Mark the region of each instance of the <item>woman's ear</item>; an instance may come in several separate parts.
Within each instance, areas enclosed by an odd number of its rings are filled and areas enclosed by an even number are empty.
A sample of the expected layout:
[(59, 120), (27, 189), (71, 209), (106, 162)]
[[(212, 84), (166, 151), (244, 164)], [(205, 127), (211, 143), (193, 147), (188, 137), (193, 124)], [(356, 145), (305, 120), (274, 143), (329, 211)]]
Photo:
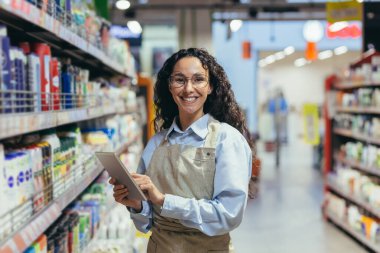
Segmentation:
[(213, 89), (214, 88), (210, 85), (208, 88), (208, 95), (210, 95), (212, 93)]

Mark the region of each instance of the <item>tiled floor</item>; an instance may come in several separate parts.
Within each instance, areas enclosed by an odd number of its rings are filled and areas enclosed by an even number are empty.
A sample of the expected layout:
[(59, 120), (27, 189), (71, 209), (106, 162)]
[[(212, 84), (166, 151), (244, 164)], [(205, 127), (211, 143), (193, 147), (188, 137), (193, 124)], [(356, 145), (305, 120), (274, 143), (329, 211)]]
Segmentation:
[(311, 168), (312, 155), (310, 147), (298, 141), (296, 145), (283, 148), (281, 166), (278, 170), (274, 168), (274, 154), (261, 151), (262, 147), (258, 145), (259, 155), (262, 160), (262, 170), (259, 195), (257, 199), (249, 201), (242, 224), (231, 234), (236, 253), (341, 253), (360, 253), (368, 251), (330, 223), (325, 222), (321, 216), (321, 205), (323, 197), (323, 182), (320, 172)]

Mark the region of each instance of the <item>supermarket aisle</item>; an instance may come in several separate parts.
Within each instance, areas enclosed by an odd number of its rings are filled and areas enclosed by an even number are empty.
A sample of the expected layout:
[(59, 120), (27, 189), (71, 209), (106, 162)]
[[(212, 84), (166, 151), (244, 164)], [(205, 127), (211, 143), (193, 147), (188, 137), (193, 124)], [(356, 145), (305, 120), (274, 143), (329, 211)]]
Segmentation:
[(322, 178), (319, 172), (311, 168), (311, 148), (299, 142), (295, 145), (291, 145), (284, 149), (282, 165), (279, 170), (275, 170), (273, 154), (269, 154), (262, 151), (262, 145), (258, 145), (258, 151), (263, 162), (260, 193), (257, 199), (249, 201), (243, 222), (240, 227), (232, 233), (232, 239), (237, 253), (323, 253), (343, 252), (348, 253), (368, 252), (350, 238), (329, 223), (324, 222), (321, 216), (320, 204), (323, 198), (322, 185)]

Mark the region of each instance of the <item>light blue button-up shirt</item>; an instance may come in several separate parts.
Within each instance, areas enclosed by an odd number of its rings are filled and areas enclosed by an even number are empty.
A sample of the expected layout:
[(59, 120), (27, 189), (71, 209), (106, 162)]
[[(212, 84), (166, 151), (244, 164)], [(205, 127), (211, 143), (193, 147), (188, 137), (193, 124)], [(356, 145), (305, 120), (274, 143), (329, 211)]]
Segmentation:
[[(216, 144), (216, 167), (214, 183), (214, 192), (211, 200), (205, 199), (197, 200), (193, 198), (186, 198), (169, 194), (165, 194), (165, 198), (161, 213), (162, 216), (177, 219), (185, 226), (197, 229), (206, 234), (211, 236), (224, 234), (234, 229), (241, 223), (246, 205), (249, 179), (251, 175), (252, 157), (251, 149), (242, 134), (236, 129), (225, 123), (221, 123)], [(153, 154), (156, 149), (164, 138), (168, 139), (169, 144), (177, 144), (190, 145), (196, 147), (203, 147), (208, 133), (208, 122), (210, 115), (206, 114), (191, 125), (184, 132), (180, 129), (174, 120), (171, 126), (168, 130), (163, 130), (151, 138), (143, 152), (137, 172), (144, 175), (149, 165)], [(131, 217), (137, 229), (145, 233), (151, 229), (153, 212), (152, 207), (149, 202), (143, 201), (143, 208), (140, 213), (136, 213), (131, 209)]]

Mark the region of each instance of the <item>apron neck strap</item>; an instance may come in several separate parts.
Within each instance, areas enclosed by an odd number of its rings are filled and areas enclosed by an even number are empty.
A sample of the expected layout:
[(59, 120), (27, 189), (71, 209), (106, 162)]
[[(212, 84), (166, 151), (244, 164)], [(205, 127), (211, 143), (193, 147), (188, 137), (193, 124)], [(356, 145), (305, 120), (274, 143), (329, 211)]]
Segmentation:
[(216, 144), (220, 126), (220, 122), (215, 119), (210, 115), (208, 123), (208, 134), (207, 134), (204, 147), (209, 148), (216, 148)]
[[(215, 119), (210, 115), (209, 114), (208, 127), (208, 134), (207, 134), (204, 147), (211, 148), (215, 148), (219, 130), (220, 126), (220, 122)], [(169, 142), (166, 135), (165, 136), (159, 145), (160, 146), (165, 146), (169, 144)]]

